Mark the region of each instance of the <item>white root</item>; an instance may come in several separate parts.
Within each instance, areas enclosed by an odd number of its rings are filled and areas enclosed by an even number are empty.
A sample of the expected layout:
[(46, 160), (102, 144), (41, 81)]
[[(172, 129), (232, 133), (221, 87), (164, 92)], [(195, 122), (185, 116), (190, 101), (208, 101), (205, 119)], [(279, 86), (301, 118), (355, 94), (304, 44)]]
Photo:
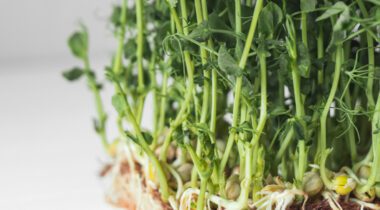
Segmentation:
[[(160, 201), (158, 201), (152, 196), (151, 191), (154, 188), (149, 188), (143, 186), (143, 180), (140, 174), (136, 170), (135, 163), (137, 160), (136, 156), (131, 152), (133, 149), (133, 145), (126, 143), (122, 143), (124, 144), (119, 144), (118, 153), (112, 168), (111, 168), (110, 172), (106, 177), (106, 183), (108, 189), (106, 193), (106, 198), (110, 203), (115, 205), (119, 207), (130, 208), (139, 210), (154, 209), (162, 209)], [(126, 167), (125, 166), (126, 161), (129, 168), (127, 174), (122, 174), (122, 167)], [(143, 157), (139, 157), (139, 162), (143, 160)], [(133, 189), (133, 192), (130, 190)]]
[(167, 167), (169, 171), (173, 176), (175, 179), (177, 183), (177, 188), (176, 199), (179, 199), (183, 191), (183, 182), (180, 175), (179, 174), (172, 166), (168, 165), (167, 166)]
[(305, 205), (307, 201), (308, 197), (303, 191), (295, 189), (284, 189), (286, 190), (278, 191), (262, 191), (258, 193), (265, 196), (259, 200), (251, 205), (250, 207), (255, 207), (259, 210), (264, 209), (271, 210), (275, 205), (275, 210), (285, 210), (294, 202), (296, 194), (297, 195), (305, 196), (304, 197), (304, 201), (301, 209), (305, 209)]
[(179, 210), (178, 206), (177, 201), (173, 196), (170, 196), (168, 200), (170, 205), (173, 209), (174, 210)]
[(354, 198), (352, 198), (349, 200), (360, 205), (361, 206), (361, 210), (364, 210), (364, 208), (368, 208), (374, 210), (380, 210), (380, 206), (376, 204), (372, 203), (365, 202)]
[(342, 210), (342, 208), (338, 202), (338, 200), (337, 200), (339, 196), (332, 192), (328, 191), (324, 191), (322, 194), (322, 195), (328, 202), (330, 206), (333, 210)]
[[(206, 194), (206, 204), (207, 202), (206, 208), (207, 210), (211, 210), (211, 203), (213, 203), (217, 205), (218, 209), (225, 208), (223, 209), (230, 210), (241, 210), (241, 208), (238, 203), (239, 202), (233, 201), (231, 201), (227, 200), (215, 195), (211, 195), (207, 193)], [(191, 210), (191, 202), (199, 195), (200, 191), (199, 189), (191, 188), (187, 188), (183, 193), (180, 200), (180, 205), (179, 210)]]

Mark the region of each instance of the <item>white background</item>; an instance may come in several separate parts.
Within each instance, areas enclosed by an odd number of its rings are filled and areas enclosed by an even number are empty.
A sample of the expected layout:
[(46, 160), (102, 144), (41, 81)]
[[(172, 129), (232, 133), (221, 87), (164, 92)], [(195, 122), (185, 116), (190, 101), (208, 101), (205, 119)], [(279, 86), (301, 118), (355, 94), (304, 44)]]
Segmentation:
[[(92, 65), (100, 72), (104, 69), (112, 52), (115, 42), (106, 22), (112, 5), (112, 1), (102, 0), (0, 0), (0, 210), (101, 210), (111, 209), (104, 201), (102, 184), (97, 175), (102, 166), (104, 160), (99, 139), (93, 132), (91, 118), (95, 113), (92, 96), (84, 82), (69, 84), (60, 77), (62, 70), (81, 64), (71, 57), (66, 45), (68, 35), (75, 29), (81, 20), (88, 26), (90, 33)], [(109, 100), (111, 90), (107, 89), (104, 96), (105, 100)], [(107, 105), (107, 111), (112, 112), (112, 108)]]

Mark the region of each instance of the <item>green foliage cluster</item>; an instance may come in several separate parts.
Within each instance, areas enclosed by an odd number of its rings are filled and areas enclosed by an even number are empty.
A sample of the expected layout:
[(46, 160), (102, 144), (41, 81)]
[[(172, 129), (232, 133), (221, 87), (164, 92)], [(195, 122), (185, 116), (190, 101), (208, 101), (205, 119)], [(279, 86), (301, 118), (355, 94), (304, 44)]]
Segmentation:
[[(183, 187), (200, 189), (195, 206), (198, 210), (205, 209), (205, 199), (213, 195), (220, 197), (227, 209), (245, 209), (251, 201), (259, 205), (263, 195), (259, 193), (268, 185), (273, 184), (271, 177), (279, 176), (288, 188), (295, 188), (312, 196), (331, 190), (342, 196), (353, 192), (356, 197), (366, 202), (380, 196), (380, 89), (379, 80), (380, 2), (376, 0), (343, 0), (339, 1), (295, 0), (255, 0), (158, 0), (152, 1), (136, 0), (132, 6), (127, 6), (127, 0), (122, 0), (121, 6), (114, 6), (110, 20), (118, 45), (110, 66), (105, 67), (105, 74), (115, 93), (110, 101), (117, 112), (121, 138), (142, 149), (154, 167), (163, 200), (167, 201), (169, 197), (182, 190), (178, 183), (174, 185), (167, 171), (173, 171), (182, 174)], [(83, 62), (83, 67), (75, 67), (63, 74), (70, 82), (85, 77), (95, 97), (98, 119), (94, 121), (95, 129), (100, 136), (107, 152), (113, 144), (107, 137), (106, 128), (107, 116), (103, 108), (100, 92), (102, 87), (89, 65), (89, 41), (87, 29), (83, 26), (70, 37), (68, 43), (73, 55)], [(143, 130), (141, 123), (144, 105), (153, 109), (153, 130)], [(153, 96), (153, 104), (145, 104), (148, 93)], [(346, 178), (353, 181), (355, 185), (339, 184)], [(187, 171), (180, 170), (183, 165), (191, 165)], [(175, 150), (175, 157), (169, 157), (169, 150)], [(321, 186), (308, 186), (319, 182)]]

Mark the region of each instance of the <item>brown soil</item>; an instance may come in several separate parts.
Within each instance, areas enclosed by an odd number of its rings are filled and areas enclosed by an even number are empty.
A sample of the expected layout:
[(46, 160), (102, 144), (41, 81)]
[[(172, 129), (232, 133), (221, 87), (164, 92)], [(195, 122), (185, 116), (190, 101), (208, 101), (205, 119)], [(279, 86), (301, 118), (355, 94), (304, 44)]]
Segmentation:
[[(332, 210), (332, 208), (331, 208), (326, 200), (311, 200), (306, 203), (305, 210)], [(361, 206), (356, 203), (348, 201), (340, 200), (339, 203), (343, 210), (361, 210)], [(301, 210), (302, 208), (302, 203), (300, 204), (294, 204), (287, 209), (289, 210)], [(370, 210), (372, 209), (364, 208), (364, 210)]]

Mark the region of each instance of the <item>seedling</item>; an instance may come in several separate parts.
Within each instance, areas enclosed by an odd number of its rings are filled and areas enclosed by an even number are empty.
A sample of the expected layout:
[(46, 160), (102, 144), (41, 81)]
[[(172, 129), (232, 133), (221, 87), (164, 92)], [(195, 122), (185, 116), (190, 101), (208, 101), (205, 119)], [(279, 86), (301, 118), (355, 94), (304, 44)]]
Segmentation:
[[(162, 204), (174, 209), (216, 209), (220, 207), (227, 209), (285, 209), (291, 205), (304, 209), (316, 202), (327, 202), (334, 209), (343, 208), (340, 197), (345, 198), (349, 205), (380, 209), (373, 201), (380, 196), (380, 87), (379, 83), (380, 39), (380, 3), (374, 0), (322, 1), (311, 0), (287, 1), (217, 0), (213, 1), (199, 0), (159, 0), (151, 1), (137, 0), (128, 7), (127, 0), (121, 0), (121, 6), (114, 6), (110, 21), (118, 44), (110, 65), (105, 68), (106, 84), (99, 84), (95, 72), (91, 70), (89, 52), (89, 37), (87, 29), (83, 26), (69, 38), (69, 46), (73, 55), (83, 62), (83, 67), (75, 67), (63, 74), (66, 79), (73, 81), (84, 76), (95, 97), (97, 116), (94, 124), (105, 150), (119, 167), (125, 157), (130, 167), (138, 169), (140, 164), (144, 170), (132, 172), (136, 182), (146, 182), (145, 187), (158, 190)], [(112, 103), (118, 116), (116, 123), (120, 132), (115, 141), (111, 141), (106, 132), (107, 115), (103, 107), (103, 102)], [(145, 107), (153, 110), (153, 130), (145, 130), (142, 122)], [(101, 98), (101, 85), (108, 85), (115, 90), (112, 99)], [(146, 99), (150, 94), (153, 100), (148, 104)], [(114, 177), (127, 176), (117, 172)]]

